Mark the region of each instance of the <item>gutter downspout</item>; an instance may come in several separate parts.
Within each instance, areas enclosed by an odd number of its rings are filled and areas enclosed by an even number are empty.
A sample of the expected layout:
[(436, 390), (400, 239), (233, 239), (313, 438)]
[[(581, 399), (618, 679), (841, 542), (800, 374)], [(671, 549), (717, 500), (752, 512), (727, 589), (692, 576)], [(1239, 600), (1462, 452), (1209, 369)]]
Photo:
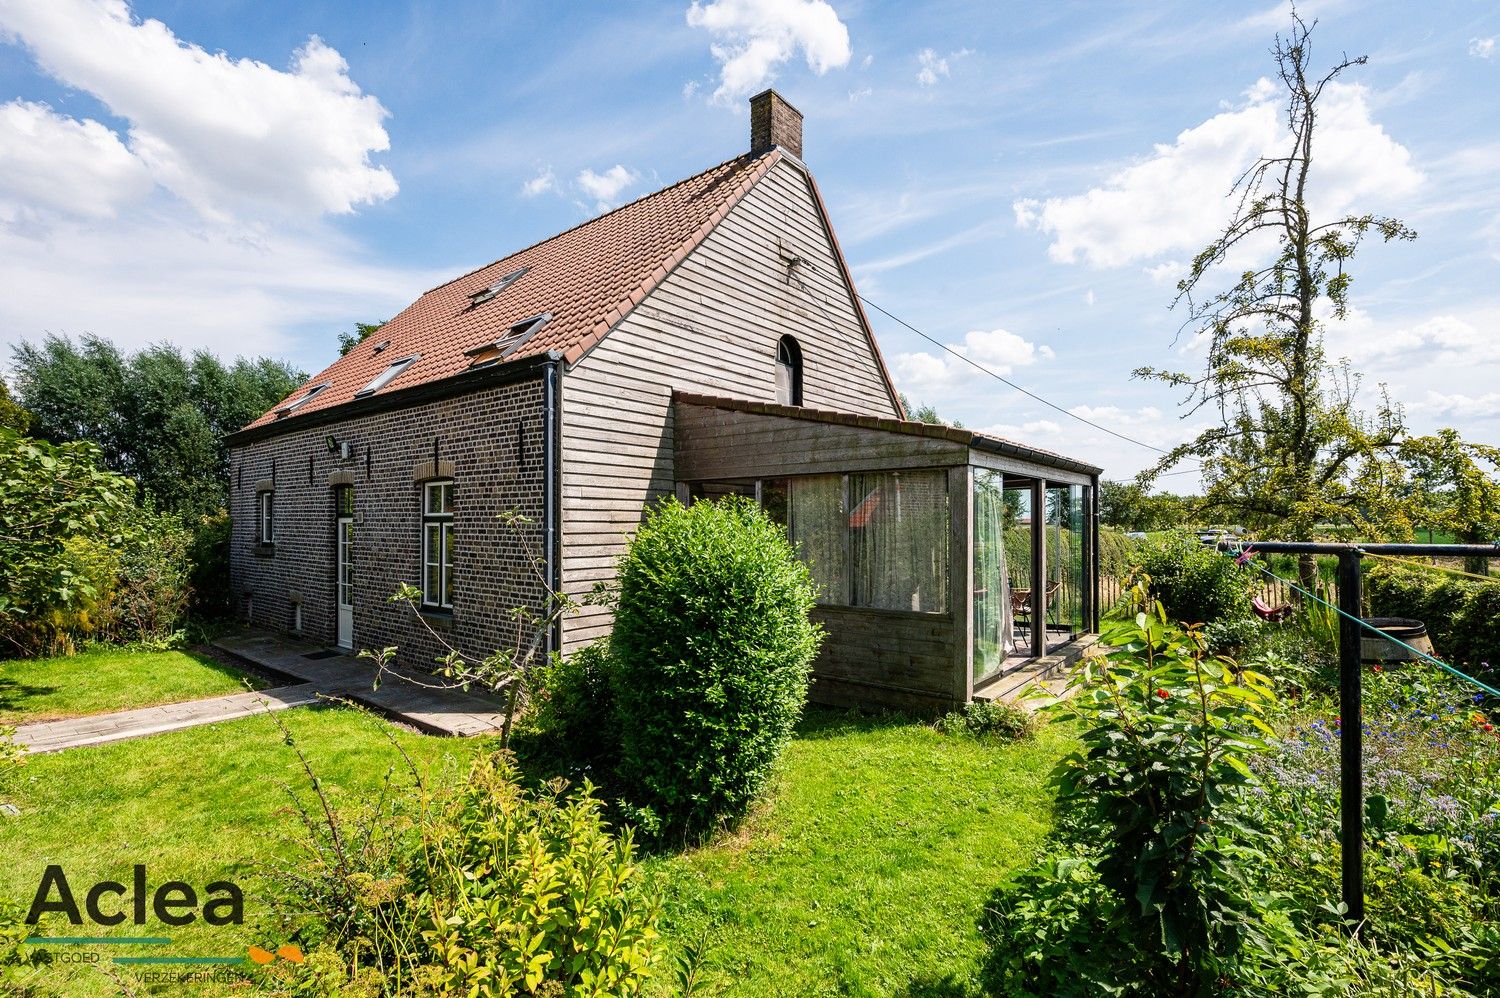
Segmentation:
[[(548, 587), (554, 594), (561, 591), (561, 570), (559, 517), (561, 502), (561, 435), (560, 402), (563, 365), (561, 354), (552, 350), (543, 376), (544, 396), (544, 480), (543, 493), (544, 569)], [(559, 614), (549, 627), (546, 639), (546, 652), (560, 652), (562, 624)]]

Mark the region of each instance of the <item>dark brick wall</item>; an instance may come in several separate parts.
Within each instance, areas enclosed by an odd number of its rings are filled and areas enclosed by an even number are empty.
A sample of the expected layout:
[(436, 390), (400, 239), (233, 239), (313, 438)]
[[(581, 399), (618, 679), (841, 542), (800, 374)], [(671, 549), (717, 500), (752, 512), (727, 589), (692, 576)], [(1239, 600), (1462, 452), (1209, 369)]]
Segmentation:
[[(540, 607), (545, 593), (516, 528), (499, 522), (499, 513), (513, 511), (530, 518), (523, 539), (541, 557), (544, 508), (544, 393), (539, 378), (285, 434), (233, 448), (231, 455), (231, 580), (239, 614), (258, 626), (286, 632), (293, 628), (295, 595), (301, 597), (303, 634), (331, 645), (335, 641), (333, 475), (352, 481), (356, 516), (354, 614), (354, 648), (400, 647), (400, 661), (420, 666), (430, 663), (441, 650), (409, 608), (386, 602), (402, 582), (420, 586), (421, 475), (430, 474), (436, 438), (438, 459), (456, 482), (454, 607), (451, 617), (427, 615), (436, 630), (468, 656), (481, 657), (498, 647), (514, 647), (518, 630), (508, 611), (519, 605)], [(274, 478), (276, 544), (268, 551), (257, 545), (256, 483)], [(328, 436), (352, 445), (353, 457), (344, 461), (325, 444)]]

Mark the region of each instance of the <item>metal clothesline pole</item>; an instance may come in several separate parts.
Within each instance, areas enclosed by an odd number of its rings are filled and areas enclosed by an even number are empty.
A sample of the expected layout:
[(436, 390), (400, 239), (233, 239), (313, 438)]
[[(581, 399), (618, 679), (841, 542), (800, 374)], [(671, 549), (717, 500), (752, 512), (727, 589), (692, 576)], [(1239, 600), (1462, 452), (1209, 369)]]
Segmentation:
[(1338, 580), (1341, 739), (1340, 794), (1342, 893), (1348, 921), (1358, 924), (1364, 920), (1364, 838), (1362, 662), (1362, 558), (1365, 554), (1428, 557), (1500, 557), (1500, 545), (1455, 545), (1384, 543), (1363, 545), (1346, 543), (1221, 541), (1214, 546), (1223, 553), (1240, 554), (1336, 555), (1339, 559)]

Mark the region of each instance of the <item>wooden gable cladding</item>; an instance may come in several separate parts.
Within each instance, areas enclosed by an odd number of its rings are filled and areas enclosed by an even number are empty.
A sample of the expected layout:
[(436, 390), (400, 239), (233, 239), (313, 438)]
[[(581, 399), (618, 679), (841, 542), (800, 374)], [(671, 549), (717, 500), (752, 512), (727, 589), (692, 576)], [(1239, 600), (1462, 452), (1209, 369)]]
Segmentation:
[(679, 395), (675, 402), (674, 453), (677, 479), (684, 482), (720, 479), (759, 478), (828, 473), (843, 473), (898, 468), (927, 468), (960, 466), (968, 462), (968, 446), (944, 436), (906, 433), (881, 428), (875, 416), (839, 424), (819, 419), (812, 412), (803, 417), (775, 413), (784, 407), (748, 404), (743, 408), (726, 408), (709, 401), (695, 401), (692, 395)]

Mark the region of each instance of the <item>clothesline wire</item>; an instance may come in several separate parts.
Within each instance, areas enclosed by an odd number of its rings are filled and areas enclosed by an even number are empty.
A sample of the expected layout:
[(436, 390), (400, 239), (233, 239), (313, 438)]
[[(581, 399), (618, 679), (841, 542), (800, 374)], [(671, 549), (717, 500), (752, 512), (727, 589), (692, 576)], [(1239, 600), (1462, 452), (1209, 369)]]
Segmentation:
[[(1142, 441), (1081, 416), (1008, 379), (909, 323), (863, 295), (856, 292), (860, 300), (895, 322), (958, 359), (1028, 397), (1064, 415), (1117, 438), (1163, 455), (1169, 455), (1171, 451)], [(1200, 460), (1190, 455), (1184, 455), (1184, 460)], [(1193, 473), (1191, 469), (1184, 472), (1175, 472), (1170, 474)]]
[(1401, 640), (1371, 624), (1360, 617), (1349, 614), (1336, 605), (1309, 591), (1296, 583), (1277, 575), (1248, 557), (1253, 551), (1253, 543), (1239, 550), (1225, 552), (1242, 564), (1249, 564), (1264, 574), (1308, 598), (1332, 610), (1337, 614), (1388, 640), (1456, 677), (1469, 683), (1495, 697), (1500, 698), (1500, 690), (1481, 681), (1455, 668), (1432, 655)]

